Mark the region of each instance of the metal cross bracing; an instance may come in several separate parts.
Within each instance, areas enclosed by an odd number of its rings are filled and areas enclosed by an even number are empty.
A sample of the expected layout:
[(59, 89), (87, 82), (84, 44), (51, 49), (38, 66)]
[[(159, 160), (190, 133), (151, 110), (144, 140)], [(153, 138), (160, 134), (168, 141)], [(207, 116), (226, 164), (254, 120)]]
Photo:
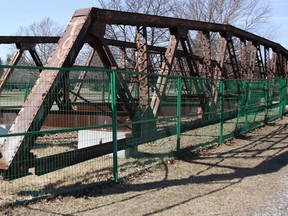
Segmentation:
[[(35, 48), (36, 44), (41, 43), (54, 42), (55, 44), (55, 38), (51, 37), (52, 38), (44, 37), (15, 37), (8, 38), (6, 37), (0, 37), (0, 43), (10, 43), (14, 42), (16, 46), (16, 51), (12, 57), (9, 62), (9, 66), (14, 66), (18, 63), (22, 56), (25, 51), (29, 51), (30, 54), (35, 64), (35, 65), (40, 67), (43, 66), (40, 57), (39, 57)], [(11, 67), (5, 70), (2, 75), (0, 79), (0, 95), (5, 85), (12, 73), (14, 69), (15, 68)]]
[[(240, 29), (230, 25), (219, 24), (157, 16), (100, 9), (96, 8), (78, 9), (74, 14), (65, 31), (61, 37), (31, 37), (0, 37), (0, 43), (40, 43), (46, 41), (57, 43), (46, 66), (51, 67), (72, 67), (76, 58), (84, 44), (90, 44), (92, 51), (96, 52), (105, 68), (116, 69), (126, 68), (125, 61), (126, 49), (136, 50), (137, 64), (136, 71), (141, 72), (158, 74), (154, 92), (150, 101), (148, 96), (149, 86), (148, 76), (140, 73), (132, 80), (139, 83), (140, 101), (138, 102), (131, 96), (131, 89), (121, 74), (117, 73), (118, 100), (123, 104), (124, 109), (132, 121), (139, 106), (143, 110), (150, 107), (154, 116), (158, 116), (160, 103), (167, 90), (167, 78), (162, 76), (172, 74), (220, 79), (231, 78), (244, 79), (272, 77), (287, 77), (287, 69), (288, 51), (278, 44), (264, 38)], [(79, 82), (70, 97), (68, 88), (62, 83), (68, 79), (69, 71), (60, 71), (55, 69), (51, 71), (43, 70), (13, 124), (9, 133), (23, 133), (40, 129), (54, 102), (58, 100), (59, 89), (64, 89), (64, 95), (61, 99), (66, 103), (70, 103), (80, 96), (81, 83), (85, 76), (85, 70), (79, 74)], [(25, 175), (28, 171), (30, 164), (20, 163), (21, 160), (31, 157), (30, 152), (37, 135), (23, 136), (7, 137), (0, 147), (2, 154), (0, 169), (4, 172), (17, 175)], [(106, 29), (108, 25), (113, 26), (120, 25), (124, 28), (132, 27), (136, 29), (135, 33), (136, 43), (107, 38)], [(162, 47), (149, 44), (147, 37), (147, 28), (166, 29), (169, 40), (165, 42), (164, 36)], [(210, 103), (217, 100), (218, 95), (213, 86), (196, 86), (199, 95), (205, 95), (206, 90), (213, 94)], [(111, 51), (111, 46), (118, 47), (123, 56), (120, 66), (116, 59), (116, 54)], [(41, 65), (33, 48), (29, 50), (37, 65)], [(189, 94), (189, 86), (184, 80), (184, 93)], [(16, 56), (10, 65), (15, 65), (18, 57)], [(203, 52), (195, 54), (195, 47)], [(3, 77), (2, 82), (7, 81), (8, 77)], [(87, 66), (92, 58), (88, 57)], [(195, 37), (192, 31), (201, 37)], [(161, 58), (161, 64), (156, 63)], [(47, 79), (50, 82), (42, 82)], [(176, 68), (181, 71), (176, 72)]]

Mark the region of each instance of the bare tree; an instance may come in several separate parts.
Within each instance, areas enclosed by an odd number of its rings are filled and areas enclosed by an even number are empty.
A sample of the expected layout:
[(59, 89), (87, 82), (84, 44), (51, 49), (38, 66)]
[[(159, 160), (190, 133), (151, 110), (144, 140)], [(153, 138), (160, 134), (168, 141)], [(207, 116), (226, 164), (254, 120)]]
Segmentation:
[[(16, 35), (23, 36), (60, 36), (63, 30), (63, 27), (61, 27), (53, 21), (50, 17), (46, 17), (39, 22), (35, 22), (28, 26), (23, 26), (19, 27), (16, 33)], [(54, 47), (54, 44), (37, 44), (35, 48), (39, 57), (44, 65), (46, 64), (49, 57)], [(24, 53), (22, 60), (21, 58), (21, 63), (25, 65), (34, 65), (34, 63), (29, 54)]]
[[(171, 9), (171, 1), (167, 0), (145, 0), (141, 1), (133, 0), (111, 0), (107, 1), (103, 0), (98, 0), (98, 1), (102, 8), (106, 9), (110, 9), (130, 12), (134, 12), (153, 15), (164, 16), (172, 16)], [(119, 25), (120, 26), (110, 26), (107, 30), (107, 37), (115, 39), (128, 41), (135, 42), (136, 40), (135, 28), (127, 27)], [(147, 30), (147, 37), (149, 45), (155, 45), (163, 42), (163, 35), (165, 35), (167, 30), (155, 29), (156, 28), (151, 28)]]
[[(103, 0), (98, 0), (101, 7), (105, 9), (110, 9), (123, 11), (140, 13), (161, 16), (172, 16), (171, 9), (171, 1), (167, 0), (145, 0), (141, 1), (133, 0), (111, 0), (107, 1)], [(136, 27), (127, 26), (121, 25), (113, 25), (107, 27), (106, 32), (106, 36), (107, 38), (120, 40), (132, 42), (136, 42)], [(150, 27), (152, 28), (147, 28), (147, 44), (152, 45), (159, 45), (159, 44), (163, 45), (163, 42), (167, 42), (168, 34), (168, 29), (162, 29), (156, 28)], [(126, 50), (126, 57), (131, 68), (135, 67), (136, 63), (135, 56), (135, 52), (133, 51)], [(112, 52), (117, 53), (115, 50)]]
[[(0, 65), (4, 64), (3, 63), (1, 56), (0, 59)], [(4, 73), (3, 72), (3, 68), (0, 68), (0, 74)]]
[[(16, 35), (21, 36), (57, 36), (61, 35), (63, 28), (58, 26), (57, 24), (48, 17), (46, 17), (39, 22), (35, 22), (28, 26), (22, 26), (17, 29)], [(9, 81), (14, 82), (34, 82), (37, 78), (40, 73), (33, 70), (16, 69), (13, 73), (9, 80)], [(56, 44), (49, 44), (38, 44), (35, 46), (35, 50), (44, 66), (47, 62), (49, 57), (55, 45)], [(17, 65), (24, 65), (31, 66), (36, 65), (32, 58), (30, 54), (26, 50), (22, 55)], [(10, 52), (7, 56), (7, 64), (9, 63), (9, 59), (11, 59), (14, 54), (16, 50), (15, 45), (11, 45)]]
[(229, 24), (233, 25), (245, 30), (250, 31), (259, 31), (263, 25), (267, 23), (269, 20), (271, 9), (269, 2), (261, 0), (200, 0), (174, 0), (174, 5), (177, 10), (172, 10), (175, 17), (210, 22), (218, 23)]

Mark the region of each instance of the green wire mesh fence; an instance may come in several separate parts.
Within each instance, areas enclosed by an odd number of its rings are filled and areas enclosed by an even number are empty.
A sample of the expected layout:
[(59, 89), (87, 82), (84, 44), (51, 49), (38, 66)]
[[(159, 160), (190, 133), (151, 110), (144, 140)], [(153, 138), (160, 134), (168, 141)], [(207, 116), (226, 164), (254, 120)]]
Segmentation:
[[(133, 72), (86, 68), (50, 68), (15, 66), (13, 74), (1, 89), (0, 102), (1, 131), (0, 139), (1, 169), (0, 200), (7, 202), (14, 202), (18, 200), (28, 200), (36, 197), (57, 194), (93, 186), (102, 182), (114, 181), (161, 162), (183, 150), (197, 151), (198, 149), (220, 143), (281, 117), (285, 114), (287, 102), (287, 80), (279, 78), (260, 80), (220, 80), (151, 74), (141, 74), (147, 78), (146, 85), (134, 79), (139, 74)], [(55, 73), (54, 80), (46, 79), (50, 73)], [(25, 79), (25, 72), (30, 73), (30, 78)], [(39, 70), (44, 74), (38, 80)], [(4, 69), (10, 66), (0, 66)]]

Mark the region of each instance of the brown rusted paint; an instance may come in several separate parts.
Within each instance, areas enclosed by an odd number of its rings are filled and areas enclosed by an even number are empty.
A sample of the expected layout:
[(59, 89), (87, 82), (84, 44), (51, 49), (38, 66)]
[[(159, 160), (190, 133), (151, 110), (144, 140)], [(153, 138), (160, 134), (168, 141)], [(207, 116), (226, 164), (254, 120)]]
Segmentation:
[(142, 74), (144, 73), (148, 73), (148, 59), (147, 38), (147, 31), (145, 26), (138, 26), (137, 29), (137, 35), (136, 39), (137, 43), (137, 52), (138, 56), (137, 67), (137, 71), (140, 73), (138, 77), (139, 81), (139, 105), (143, 112), (144, 111), (148, 108), (149, 104), (149, 94), (148, 96), (149, 91), (149, 87), (148, 78), (147, 74)]
[[(169, 75), (170, 72), (172, 67), (173, 61), (175, 56), (174, 55), (178, 45), (179, 41), (179, 35), (178, 30), (179, 29), (175, 28), (174, 29), (170, 29), (170, 38), (166, 51), (164, 59), (162, 63), (160, 74), (163, 75)], [(154, 91), (150, 105), (150, 106), (153, 111), (154, 116), (156, 116), (160, 105), (160, 98), (165, 91), (167, 78), (159, 75), (156, 86), (157, 91)]]
[[(0, 43), (14, 43), (22, 50), (27, 48), (38, 66), (42, 65), (33, 47), (38, 43), (58, 43), (47, 65), (49, 67), (71, 67), (83, 44), (87, 42), (96, 50), (103, 64), (107, 68), (119, 69), (109, 45), (131, 48), (137, 48), (139, 53), (138, 66), (138, 72), (157, 71), (164, 75), (169, 74), (173, 75), (177, 74), (187, 75), (186, 71), (188, 67), (192, 71), (188, 76), (201, 76), (219, 79), (228, 75), (224, 73), (225, 64), (232, 64), (234, 77), (239, 79), (243, 78), (266, 77), (268, 71), (270, 77), (275, 76), (287, 77), (288, 69), (287, 61), (288, 51), (278, 44), (261, 37), (228, 25), (219, 24), (140, 14), (90, 8), (76, 11), (62, 37), (14, 37), (0, 37)], [(39, 130), (41, 126), (55, 121), (54, 113), (48, 114), (60, 87), (64, 90), (64, 105), (69, 102), (67, 85), (60, 84), (64, 78), (68, 83), (68, 76), (64, 72), (54, 71), (43, 71), (27, 100), (17, 117), (11, 129), (11, 133), (24, 132), (34, 130)], [(122, 104), (123, 116), (119, 117), (119, 121), (124, 122), (132, 119), (138, 104), (147, 108), (147, 101), (148, 88), (146, 75), (135, 79), (141, 82), (140, 89), (141, 94), (140, 102), (134, 100), (121, 74), (117, 72), (117, 82), (118, 96)], [(13, 161), (26, 156), (16, 152), (23, 147), (29, 151), (37, 136), (20, 136), (16, 138), (9, 138), (2, 144), (1, 149), (5, 156), (0, 160), (1, 166), (8, 170)], [(142, 28), (139, 35), (140, 40), (136, 43), (132, 43), (109, 39), (105, 38), (105, 29), (108, 24), (137, 26)], [(66, 123), (60, 127), (92, 124), (99, 124), (103, 119), (107, 121), (110, 110), (106, 107), (101, 109), (97, 107), (95, 111), (97, 115), (104, 111), (103, 116), (93, 116), (78, 113), (80, 117), (73, 116), (63, 113), (59, 116)], [(167, 47), (156, 47), (147, 45), (144, 31), (147, 27), (163, 28), (170, 29), (171, 37)], [(169, 115), (174, 109), (165, 110), (169, 105), (162, 104), (160, 108), (161, 97), (168, 90), (166, 79), (159, 76), (157, 82), (157, 91), (155, 91), (150, 105), (153, 110), (154, 115)], [(202, 56), (195, 56), (192, 51), (188, 30), (200, 31), (203, 37), (202, 50)], [(218, 53), (215, 60), (211, 53), (211, 43), (210, 35), (213, 31), (217, 33), (220, 38)], [(240, 62), (234, 48), (235, 44), (233, 38), (240, 39), (243, 44), (241, 51), (241, 59)], [(149, 57), (150, 53), (157, 54), (157, 59), (162, 59), (162, 64), (158, 67)], [(272, 49), (277, 55), (273, 53), (272, 66), (270, 64), (269, 53)], [(172, 71), (172, 67), (180, 67), (180, 73)], [(180, 41), (183, 50), (176, 50)], [(250, 57), (248, 63), (246, 56), (250, 51)], [(247, 50), (248, 44), (252, 44), (251, 50)], [(183, 111), (191, 109), (183, 105)], [(79, 93), (81, 86), (76, 90), (75, 95)], [(213, 92), (215, 101), (218, 95)], [(256, 61), (259, 69), (255, 71)], [(226, 49), (227, 47), (229, 58), (225, 58), (227, 56)], [(201, 64), (201, 71), (196, 67)], [(178, 62), (173, 61), (177, 56)], [(261, 55), (264, 47), (264, 56)], [(85, 75), (79, 77), (80, 81)], [(261, 71), (257, 75), (256, 71)], [(225, 60), (230, 59), (230, 62)]]
[[(37, 81), (23, 106), (11, 127), (10, 133), (19, 133), (36, 130), (36, 131), (40, 129), (54, 101), (52, 98), (58, 93), (56, 91), (64, 73), (56, 70), (52, 71), (44, 70)], [(87, 31), (87, 27), (90, 25), (91, 19), (86, 15), (82, 17), (73, 17), (69, 25), (58, 43), (57, 47), (54, 51), (47, 65), (49, 67), (61, 67), (65, 66), (69, 63), (73, 62), (81, 48), (83, 43), (83, 36)], [(17, 168), (12, 165), (11, 164), (20, 160), (25, 155), (21, 155), (20, 149), (25, 149), (25, 153), (30, 150), (37, 136), (18, 136), (16, 137), (7, 137), (1, 146), (2, 157), (0, 161), (15, 170), (11, 172), (16, 172)], [(27, 167), (23, 166), (23, 172), (28, 172)]]

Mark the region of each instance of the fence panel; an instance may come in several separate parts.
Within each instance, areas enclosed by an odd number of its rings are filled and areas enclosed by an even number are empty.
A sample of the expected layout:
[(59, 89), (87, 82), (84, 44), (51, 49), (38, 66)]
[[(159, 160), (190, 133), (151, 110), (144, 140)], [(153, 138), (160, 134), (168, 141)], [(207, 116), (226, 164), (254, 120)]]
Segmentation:
[[(98, 69), (56, 68), (16, 67), (12, 75), (6, 82), (0, 96), (1, 133), (0, 138), (1, 174), (4, 179), (0, 180), (0, 199), (10, 202), (18, 200), (26, 200), (44, 195), (63, 193), (80, 188), (91, 187), (101, 182), (114, 181), (158, 163), (162, 162), (181, 150), (195, 150), (217, 144), (246, 132), (280, 117), (285, 113), (288, 99), (287, 80), (283, 79), (249, 80), (220, 80), (175, 76), (164, 76), (157, 74), (141, 74), (133, 72)], [(40, 73), (45, 73), (41, 79), (36, 80)], [(136, 78), (141, 75), (140, 83)], [(50, 73), (59, 75), (54, 77)]]
[(267, 80), (267, 96), (268, 94), (267, 101), (267, 107), (268, 105), (267, 115), (268, 121), (271, 121), (282, 116), (282, 112), (283, 104), (282, 106), (283, 88), (283, 79), (271, 79)]
[(210, 79), (183, 77), (182, 80), (183, 86), (181, 102), (181, 149), (191, 148), (195, 151), (200, 148), (209, 146), (219, 142), (220, 134), (220, 114), (219, 91), (220, 83), (219, 81), (215, 82)]
[[(89, 71), (74, 102), (68, 103), (71, 99), (65, 95), (68, 91), (75, 93), (75, 88), (77, 84), (73, 77), (78, 76), (81, 71), (77, 70), (69, 72), (70, 80), (61, 79), (56, 90), (50, 92), (51, 100), (56, 101), (50, 106), (44, 102), (43, 112), (47, 112), (47, 116), (43, 115), (44, 117), (39, 130), (35, 130), (23, 131), (25, 138), (23, 148), (18, 150), (18, 154), (22, 155), (16, 163), (21, 167), (24, 164), (29, 164), (29, 168), (26, 176), (13, 179), (17, 175), (17, 171), (4, 176), (6, 180), (1, 180), (0, 188), (1, 192), (0, 197), (7, 202), (19, 200), (25, 200), (43, 195), (63, 193), (80, 188), (93, 185), (93, 184), (113, 179), (113, 158), (108, 153), (113, 152), (113, 147), (108, 143), (112, 141), (111, 98), (109, 71)], [(2, 91), (0, 99), (1, 103), (1, 123), (2, 143), (8, 136), (16, 138), (23, 136), (23, 134), (7, 134), (8, 130), (23, 106), (28, 110), (33, 108), (23, 104), (25, 94), (23, 89), (21, 92), (17, 89), (11, 89), (11, 82), (7, 81), (8, 89), (6, 88)], [(37, 137), (32, 147), (28, 142), (33, 139), (32, 137)], [(42, 79), (43, 85), (49, 84), (49, 80)], [(38, 91), (34, 95), (41, 95), (46, 92)], [(41, 106), (35, 102), (31, 105), (35, 107)], [(67, 69), (63, 69), (63, 73), (68, 73)], [(46, 69), (47, 73), (52, 72), (52, 70)], [(22, 67), (21, 74), (26, 71)], [(17, 68), (13, 73), (18, 73)], [(31, 90), (30, 86), (26, 91)], [(5, 155), (4, 150), (1, 154)], [(21, 125), (21, 122), (16, 123)]]
[[(146, 74), (148, 83), (147, 89), (149, 89), (146, 96), (139, 85), (133, 85), (132, 81), (128, 85), (133, 92), (137, 92), (137, 94), (133, 94), (134, 99), (136, 102), (136, 112), (131, 121), (122, 122), (118, 121), (117, 129), (117, 133), (126, 133), (122, 136), (126, 138), (125, 144), (120, 140), (118, 140), (118, 148), (123, 149), (122, 151), (118, 152), (118, 168), (119, 178), (124, 177), (142, 169), (152, 166), (154, 164), (160, 163), (165, 158), (171, 157), (176, 150), (177, 146), (176, 134), (177, 130), (177, 98), (179, 90), (177, 85), (177, 77), (163, 76), (158, 76), (154, 74)], [(130, 72), (131, 76), (125, 75), (125, 72), (120, 72), (123, 77), (132, 77), (139, 74)]]

